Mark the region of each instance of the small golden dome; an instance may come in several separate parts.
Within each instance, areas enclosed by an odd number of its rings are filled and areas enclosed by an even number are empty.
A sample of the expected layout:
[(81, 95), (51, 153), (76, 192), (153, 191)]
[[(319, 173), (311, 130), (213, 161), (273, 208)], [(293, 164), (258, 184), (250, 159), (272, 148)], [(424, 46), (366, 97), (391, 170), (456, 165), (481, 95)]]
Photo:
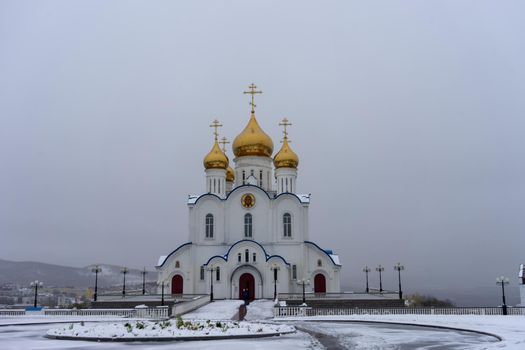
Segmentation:
[(275, 168), (297, 168), (299, 161), (297, 154), (290, 148), (287, 137), (284, 137), (283, 144), (281, 148), (274, 158), (274, 164)]
[(273, 143), (271, 139), (261, 128), (256, 120), (254, 112), (252, 111), (250, 119), (246, 127), (235, 139), (233, 143), (233, 152), (236, 157), (247, 156), (260, 156), (271, 157), (273, 150)]
[(233, 182), (235, 178), (234, 171), (229, 165), (226, 171), (226, 181), (229, 182)]
[(224, 153), (219, 147), (217, 139), (215, 139), (214, 144), (211, 150), (204, 158), (203, 162), (205, 169), (228, 169), (229, 161), (227, 157)]

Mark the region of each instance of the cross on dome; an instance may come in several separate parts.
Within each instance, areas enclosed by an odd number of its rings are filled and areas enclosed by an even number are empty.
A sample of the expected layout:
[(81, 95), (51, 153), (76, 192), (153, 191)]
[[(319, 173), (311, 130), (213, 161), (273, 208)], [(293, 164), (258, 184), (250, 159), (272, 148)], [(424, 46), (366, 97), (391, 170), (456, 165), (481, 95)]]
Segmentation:
[(251, 112), (253, 113), (255, 112), (255, 108), (256, 106), (254, 102), (254, 98), (255, 94), (262, 94), (262, 91), (257, 91), (257, 86), (253, 83), (248, 87), (249, 91), (245, 91), (242, 93), (247, 94), (251, 94), (251, 100), (250, 104), (252, 108)]
[(218, 128), (224, 126), (216, 119), (215, 119), (210, 126), (210, 127), (214, 128), (214, 133), (215, 140), (218, 140)]
[(222, 137), (221, 141), (218, 142), (221, 144), (222, 144), (222, 149), (225, 154), (226, 152), (226, 144), (229, 144), (230, 143), (227, 139), (226, 137)]
[[(287, 127), (292, 125), (287, 118), (283, 118), (282, 122), (279, 123), (279, 126), (283, 126), (283, 129), (284, 139), (288, 139), (288, 136)], [(289, 142), (291, 142), (290, 140)]]

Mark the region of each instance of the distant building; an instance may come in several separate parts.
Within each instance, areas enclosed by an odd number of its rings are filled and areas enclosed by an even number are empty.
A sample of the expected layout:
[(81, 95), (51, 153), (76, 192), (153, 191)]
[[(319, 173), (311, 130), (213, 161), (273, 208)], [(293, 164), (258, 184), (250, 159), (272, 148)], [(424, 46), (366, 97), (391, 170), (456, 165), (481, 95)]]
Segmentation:
[(520, 302), (519, 306), (525, 306), (525, 264), (521, 264), (520, 267), (520, 271), (518, 275), (518, 276), (520, 279)]

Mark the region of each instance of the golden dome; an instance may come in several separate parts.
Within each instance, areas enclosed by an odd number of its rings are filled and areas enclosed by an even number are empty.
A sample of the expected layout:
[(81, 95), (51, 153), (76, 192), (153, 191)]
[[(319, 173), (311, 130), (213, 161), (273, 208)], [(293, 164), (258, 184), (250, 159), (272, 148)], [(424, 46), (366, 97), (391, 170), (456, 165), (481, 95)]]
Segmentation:
[(244, 130), (236, 137), (233, 143), (233, 152), (236, 157), (247, 156), (262, 156), (271, 157), (273, 150), (273, 143), (271, 139), (261, 128), (256, 120), (254, 112), (252, 111), (250, 119)]
[(229, 161), (227, 157), (224, 153), (219, 147), (217, 139), (215, 139), (214, 144), (211, 150), (204, 158), (203, 162), (205, 169), (228, 169)]
[(229, 165), (226, 171), (226, 181), (229, 182), (233, 182), (235, 178), (234, 171)]
[(281, 148), (274, 158), (274, 162), (275, 168), (297, 168), (299, 161), (297, 154), (290, 148), (287, 137), (284, 137), (283, 144)]

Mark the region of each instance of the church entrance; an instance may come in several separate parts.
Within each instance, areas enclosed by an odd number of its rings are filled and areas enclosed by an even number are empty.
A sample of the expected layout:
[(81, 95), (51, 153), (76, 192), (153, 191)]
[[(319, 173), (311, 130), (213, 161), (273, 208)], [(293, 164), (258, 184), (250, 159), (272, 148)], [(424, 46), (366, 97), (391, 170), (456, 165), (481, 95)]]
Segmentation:
[(316, 274), (314, 278), (314, 292), (317, 293), (326, 293), (326, 280), (324, 275), (322, 274)]
[(250, 273), (244, 273), (240, 276), (239, 281), (239, 299), (244, 300), (243, 292), (246, 288), (248, 291), (248, 298), (250, 301), (255, 299), (255, 280), (254, 276)]
[(174, 294), (183, 294), (183, 278), (182, 276), (177, 274), (178, 275), (174, 275), (172, 279), (172, 289), (171, 293)]

